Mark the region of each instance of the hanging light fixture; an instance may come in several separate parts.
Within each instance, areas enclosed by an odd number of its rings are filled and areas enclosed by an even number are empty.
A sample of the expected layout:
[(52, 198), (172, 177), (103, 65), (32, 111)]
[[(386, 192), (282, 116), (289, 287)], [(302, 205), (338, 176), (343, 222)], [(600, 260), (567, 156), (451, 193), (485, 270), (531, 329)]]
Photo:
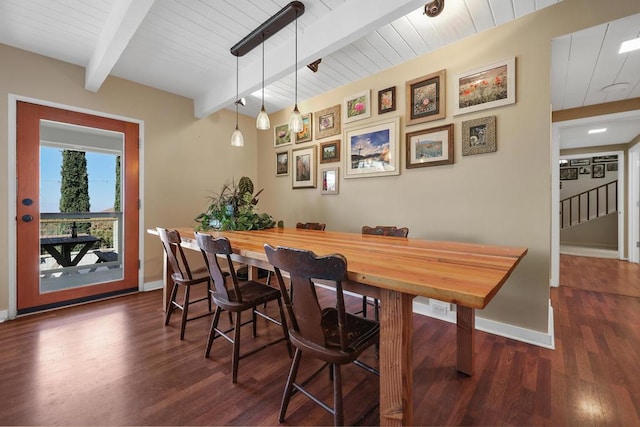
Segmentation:
[(238, 84), (239, 76), (239, 59), (237, 55), (236, 57), (236, 103), (235, 101), (236, 109), (236, 125), (235, 129), (232, 134), (231, 139), (231, 145), (236, 147), (240, 147), (244, 146), (244, 141), (242, 133), (239, 129), (238, 122), (238, 104), (242, 103), (239, 97), (239, 88)]
[(258, 115), (256, 121), (256, 125), (257, 129), (262, 130), (266, 130), (270, 128), (270, 120), (268, 115), (265, 109), (264, 102), (264, 85), (265, 87), (264, 78), (264, 68), (265, 70), (264, 63), (264, 38), (263, 36), (262, 45), (262, 105), (261, 110)]
[(298, 46), (297, 39), (298, 35), (297, 26), (297, 19), (298, 15), (296, 11), (295, 28), (295, 65), (294, 63), (295, 71), (295, 105), (289, 121), (289, 128), (291, 133), (303, 131), (303, 123), (302, 119), (297, 103), (297, 72)]

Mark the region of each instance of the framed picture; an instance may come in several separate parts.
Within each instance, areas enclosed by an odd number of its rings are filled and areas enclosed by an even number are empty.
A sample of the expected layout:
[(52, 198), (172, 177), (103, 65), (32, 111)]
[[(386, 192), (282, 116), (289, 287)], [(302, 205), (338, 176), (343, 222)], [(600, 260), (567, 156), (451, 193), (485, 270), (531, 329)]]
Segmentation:
[(378, 114), (388, 113), (396, 110), (396, 87), (394, 86), (378, 91)]
[(285, 176), (289, 175), (289, 152), (288, 151), (278, 152), (275, 154), (275, 158), (276, 164), (275, 163), (276, 176)]
[(592, 158), (593, 163), (599, 163), (617, 161), (619, 156), (615, 155), (606, 155), (604, 156), (596, 156)]
[(445, 69), (406, 82), (407, 125), (411, 125), (424, 122), (446, 118), (445, 104), (445, 89), (446, 85), (445, 76)]
[(481, 118), (465, 121), (462, 122), (462, 154), (463, 156), (494, 152), (497, 150), (496, 137), (496, 116), (489, 116)]
[(295, 142), (296, 144), (301, 143), (308, 142), (312, 140), (312, 113), (306, 113), (301, 116), (303, 124), (303, 130), (296, 134)]
[(340, 161), (340, 140), (335, 140), (326, 142), (320, 144), (320, 163), (329, 163), (336, 162)]
[(564, 159), (560, 159), (562, 160), (559, 160), (559, 167), (561, 168), (568, 167), (569, 165), (569, 161)]
[(585, 158), (581, 159), (573, 159), (569, 160), (570, 167), (571, 166), (585, 166), (590, 165), (591, 161), (590, 162), (590, 158)]
[(428, 129), (412, 132), (406, 134), (406, 168), (414, 168), (430, 166), (434, 166), (454, 163), (454, 125), (450, 124)]
[(605, 176), (605, 165), (603, 164), (595, 164), (593, 165), (592, 166), (592, 178), (604, 178)]
[(317, 139), (318, 139), (341, 134), (341, 107), (339, 104), (334, 106), (324, 109), (314, 113), (315, 121), (315, 134)]
[(316, 188), (316, 145), (310, 147), (297, 149), (292, 150), (292, 154), (293, 182), (292, 186), (294, 189), (299, 188)]
[(611, 163), (606, 163), (606, 171), (618, 171), (618, 163), (616, 162), (609, 162)]
[(370, 105), (370, 91), (368, 90), (347, 97), (343, 99), (344, 118), (344, 122), (348, 123), (370, 117), (371, 116)]
[(292, 144), (291, 135), (288, 123), (282, 124), (274, 127), (274, 147), (279, 147), (287, 145)]
[(338, 194), (338, 186), (339, 184), (338, 173), (339, 167), (333, 168), (322, 169), (322, 183), (321, 194)]
[(454, 109), (454, 115), (462, 114), (516, 103), (515, 56), (489, 65), (461, 73), (456, 76), (454, 83), (456, 98)]
[(345, 178), (372, 177), (394, 175), (398, 175), (400, 171), (398, 158), (400, 152), (398, 139), (400, 133), (399, 116), (391, 119), (345, 130), (343, 139), (345, 146)]
[(578, 178), (578, 168), (565, 168), (560, 170), (560, 180), (577, 180)]
[(579, 169), (579, 174), (591, 174), (591, 166), (581, 166), (577, 169)]

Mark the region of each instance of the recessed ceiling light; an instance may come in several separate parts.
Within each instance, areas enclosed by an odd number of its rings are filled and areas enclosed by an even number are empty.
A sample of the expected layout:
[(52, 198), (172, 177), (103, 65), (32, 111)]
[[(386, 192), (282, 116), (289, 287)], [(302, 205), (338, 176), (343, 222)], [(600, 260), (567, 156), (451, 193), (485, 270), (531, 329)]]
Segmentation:
[(640, 37), (637, 37), (637, 38), (625, 41), (621, 44), (620, 48), (618, 53), (624, 53), (639, 49), (640, 49)]
[(588, 131), (588, 134), (593, 134), (606, 132), (607, 128), (599, 128), (597, 129), (592, 129)]
[(601, 91), (605, 92), (606, 93), (611, 93), (611, 94), (629, 90), (631, 88), (631, 84), (626, 82), (622, 82), (620, 83), (616, 83), (608, 85), (602, 88)]

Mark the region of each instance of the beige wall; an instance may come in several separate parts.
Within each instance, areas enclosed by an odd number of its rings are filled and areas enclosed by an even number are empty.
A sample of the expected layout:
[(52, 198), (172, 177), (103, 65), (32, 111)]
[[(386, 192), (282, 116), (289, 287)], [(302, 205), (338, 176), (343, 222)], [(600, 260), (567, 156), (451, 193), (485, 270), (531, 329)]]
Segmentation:
[[(371, 90), (373, 115), (367, 121), (371, 123), (397, 115), (401, 116), (401, 175), (389, 177), (344, 179), (344, 146), (340, 166), (340, 194), (336, 196), (320, 195), (320, 188), (291, 190), (291, 177), (274, 177), (274, 153), (272, 132), (258, 132), (258, 173), (260, 186), (265, 188), (261, 208), (290, 225), (299, 220), (325, 222), (330, 230), (358, 232), (363, 224), (396, 224), (409, 227), (412, 237), (466, 241), (490, 244), (527, 246), (529, 253), (488, 307), (477, 314), (484, 318), (545, 332), (548, 326), (550, 259), (550, 83), (549, 79), (551, 39), (556, 37), (640, 11), (640, 5), (633, 1), (615, 1), (604, 4), (575, 0), (565, 0), (559, 4), (390, 69), (300, 104), (303, 113), (316, 111), (342, 102), (344, 97), (367, 89)], [(452, 113), (454, 100), (453, 83), (455, 74), (513, 56), (517, 59), (517, 104), (454, 117)], [(404, 128), (405, 81), (445, 68), (447, 79), (447, 118)], [(455, 123), (455, 164), (406, 170), (405, 165), (404, 132), (448, 124)], [(497, 116), (497, 153), (461, 157), (461, 121), (489, 115)], [(377, 116), (377, 91), (393, 85), (397, 87), (397, 112)], [(290, 109), (271, 116), (272, 124), (286, 123)], [(318, 140), (298, 146), (318, 145)], [(361, 125), (363, 120), (350, 125)]]
[[(226, 179), (246, 175), (256, 179), (256, 132), (254, 118), (242, 116), (240, 126), (245, 132), (245, 147), (241, 149), (230, 147), (230, 136), (235, 125), (235, 114), (226, 109), (201, 120), (195, 119), (191, 100), (120, 79), (109, 77), (97, 94), (84, 90), (84, 70), (79, 67), (46, 58), (0, 44), (0, 98), (4, 100), (0, 105), (0, 163), (3, 171), (0, 175), (0, 240), (3, 254), (8, 254), (9, 222), (15, 219), (7, 217), (8, 179), (7, 175), (8, 155), (8, 94), (12, 94), (136, 119), (144, 122), (144, 224), (145, 228), (161, 225), (172, 226), (187, 226), (196, 224), (191, 220), (207, 205), (206, 194), (218, 189)], [(145, 235), (145, 282), (161, 279), (162, 253), (157, 238)], [(8, 309), (8, 257), (3, 255), (0, 259), (0, 310)], [(15, 252), (8, 255), (15, 258)]]

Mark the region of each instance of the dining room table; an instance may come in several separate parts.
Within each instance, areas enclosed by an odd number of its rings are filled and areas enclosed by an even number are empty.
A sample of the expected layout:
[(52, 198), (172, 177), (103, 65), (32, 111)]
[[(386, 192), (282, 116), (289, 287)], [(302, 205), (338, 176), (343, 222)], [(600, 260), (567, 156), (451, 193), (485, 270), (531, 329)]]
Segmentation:
[[(348, 280), (343, 285), (344, 289), (380, 299), (380, 334), (379, 357), (380, 385), (380, 425), (413, 425), (413, 378), (412, 353), (413, 325), (413, 299), (418, 296), (456, 304), (457, 344), (456, 369), (470, 377), (474, 372), (475, 310), (485, 308), (501, 288), (527, 252), (527, 248), (508, 246), (369, 235), (345, 232), (308, 230), (291, 228), (272, 228), (262, 230), (240, 231), (205, 231), (215, 237), (226, 237), (231, 241), (234, 262), (245, 263), (250, 266), (250, 277), (257, 274), (257, 268), (273, 270), (266, 257), (264, 245), (293, 247), (312, 251), (317, 255), (340, 253), (347, 258)], [(177, 228), (182, 238), (182, 247), (199, 251), (193, 228)], [(165, 261), (165, 306), (171, 288), (169, 267)], [(156, 229), (149, 229), (148, 233), (157, 234)]]

